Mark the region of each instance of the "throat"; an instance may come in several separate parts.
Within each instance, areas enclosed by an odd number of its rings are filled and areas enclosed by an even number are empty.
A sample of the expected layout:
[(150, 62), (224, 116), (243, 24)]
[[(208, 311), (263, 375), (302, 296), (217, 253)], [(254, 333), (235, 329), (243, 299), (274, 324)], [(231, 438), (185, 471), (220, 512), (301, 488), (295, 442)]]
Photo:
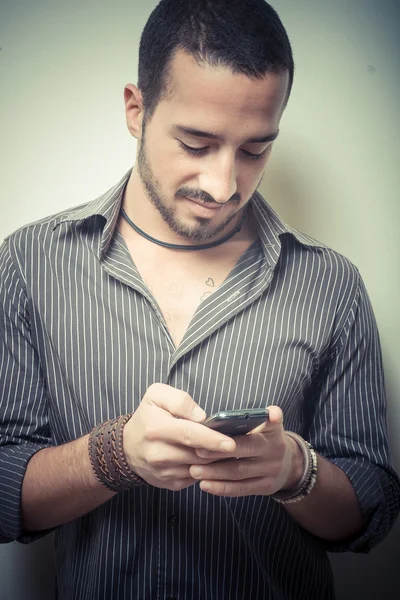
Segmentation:
[(119, 229), (134, 264), (144, 283), (158, 306), (175, 347), (179, 346), (199, 307), (213, 296), (228, 277), (243, 254), (258, 237), (256, 230), (247, 223), (238, 236), (233, 238), (226, 243), (202, 252), (180, 252), (154, 243), (134, 231), (124, 218), (120, 218)]
[(220, 245), (226, 242), (241, 231), (243, 225), (246, 219), (247, 213), (246, 208), (243, 212), (243, 215), (238, 225), (230, 233), (215, 241), (203, 244), (191, 245), (175, 244), (164, 242), (153, 237), (137, 226), (130, 218), (124, 209), (125, 208), (121, 208), (121, 216), (123, 217), (133, 230), (144, 238), (153, 243), (165, 248), (182, 251), (195, 251), (206, 250)]

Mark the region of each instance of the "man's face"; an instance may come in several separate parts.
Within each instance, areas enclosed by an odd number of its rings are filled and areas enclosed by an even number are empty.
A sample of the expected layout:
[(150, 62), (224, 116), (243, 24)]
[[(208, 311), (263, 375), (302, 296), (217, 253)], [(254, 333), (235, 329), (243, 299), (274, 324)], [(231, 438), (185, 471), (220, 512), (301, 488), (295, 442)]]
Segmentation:
[(268, 74), (262, 79), (251, 79), (241, 74), (234, 74), (228, 69), (199, 66), (190, 55), (179, 51), (171, 63), (171, 80), (172, 94), (160, 101), (152, 117), (143, 130), (139, 143), (137, 167), (144, 193), (172, 230), (188, 240), (202, 241), (211, 239), (224, 230), (227, 226), (242, 210), (258, 186), (270, 154), (273, 140), (277, 134), (284, 104), (288, 81), (288, 74)]

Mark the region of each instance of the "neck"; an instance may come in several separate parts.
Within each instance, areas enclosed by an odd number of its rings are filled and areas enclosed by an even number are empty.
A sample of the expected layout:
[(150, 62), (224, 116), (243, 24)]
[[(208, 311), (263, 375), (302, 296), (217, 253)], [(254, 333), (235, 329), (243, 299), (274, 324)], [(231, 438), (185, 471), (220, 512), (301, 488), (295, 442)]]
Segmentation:
[(135, 224), (129, 217), (122, 207), (121, 212), (123, 217), (134, 230), (140, 235), (149, 241), (163, 247), (175, 250), (188, 251), (196, 251), (208, 249), (221, 245), (231, 239), (234, 235), (240, 231), (246, 218), (246, 210), (244, 210), (242, 218), (237, 227), (227, 235), (215, 241), (203, 244), (195, 245), (187, 245), (175, 244), (164, 242), (149, 235)]
[(229, 240), (241, 230), (246, 220), (247, 209), (244, 210), (240, 217), (229, 224), (228, 233), (225, 232), (221, 233), (218, 239), (196, 244), (182, 243), (182, 237), (173, 231), (164, 220), (158, 211), (147, 198), (137, 173), (134, 168), (125, 189), (123, 201), (121, 209), (121, 215), (134, 231), (149, 241), (167, 248), (179, 250), (201, 250), (210, 248), (220, 245)]

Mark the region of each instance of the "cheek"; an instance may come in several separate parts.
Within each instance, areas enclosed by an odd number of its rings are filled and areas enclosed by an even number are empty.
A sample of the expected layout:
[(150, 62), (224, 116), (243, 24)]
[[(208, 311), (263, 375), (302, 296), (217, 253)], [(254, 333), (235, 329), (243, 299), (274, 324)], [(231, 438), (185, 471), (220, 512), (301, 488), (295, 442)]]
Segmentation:
[(198, 162), (179, 153), (170, 153), (164, 161), (164, 169), (165, 181), (168, 181), (174, 192), (184, 186), (194, 188), (198, 187), (199, 176), (202, 170)]
[(192, 169), (185, 168), (185, 161), (170, 155), (163, 159), (160, 158), (156, 172), (158, 181), (161, 189), (163, 190), (165, 195), (172, 198), (180, 187), (192, 185), (192, 188), (195, 181)]
[(170, 190), (174, 182), (177, 178), (179, 170), (179, 163), (171, 154), (171, 152), (165, 151), (165, 149), (159, 146), (156, 146), (151, 154), (150, 161), (152, 172), (161, 188), (165, 190)]
[(250, 196), (255, 190), (258, 186), (262, 178), (267, 162), (268, 158), (266, 157), (261, 161), (254, 161), (256, 165), (246, 165), (239, 174), (238, 181), (238, 187), (244, 196)]

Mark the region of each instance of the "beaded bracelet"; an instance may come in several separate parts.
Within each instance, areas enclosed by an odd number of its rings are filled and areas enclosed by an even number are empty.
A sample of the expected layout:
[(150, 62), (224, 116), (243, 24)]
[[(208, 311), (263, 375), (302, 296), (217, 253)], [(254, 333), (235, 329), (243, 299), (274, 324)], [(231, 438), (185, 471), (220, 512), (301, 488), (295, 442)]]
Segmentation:
[(125, 491), (137, 485), (147, 485), (147, 482), (134, 472), (127, 461), (123, 447), (123, 430), (125, 425), (133, 414), (128, 414), (101, 424), (94, 427), (89, 436), (88, 446), (90, 461), (96, 478), (106, 487), (111, 490), (116, 492)]
[(286, 431), (286, 434), (296, 441), (302, 452), (304, 461), (304, 469), (302, 477), (297, 487), (293, 489), (281, 490), (270, 496), (279, 503), (284, 504), (297, 502), (308, 496), (316, 483), (317, 475), (317, 454), (310, 444), (300, 436), (294, 432)]

